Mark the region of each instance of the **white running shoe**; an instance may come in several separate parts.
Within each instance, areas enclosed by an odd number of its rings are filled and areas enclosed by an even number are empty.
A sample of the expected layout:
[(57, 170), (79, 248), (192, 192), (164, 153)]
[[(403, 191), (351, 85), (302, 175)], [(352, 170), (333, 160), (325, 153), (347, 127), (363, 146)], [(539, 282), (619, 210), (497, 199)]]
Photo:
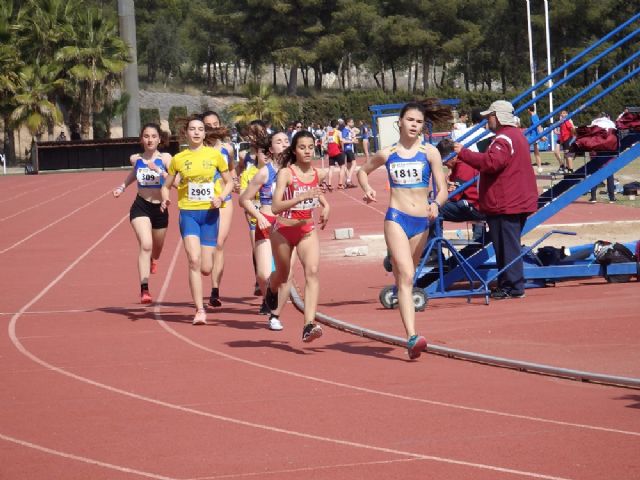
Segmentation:
[(278, 331), (283, 330), (283, 326), (281, 322), (278, 317), (272, 315), (269, 319), (269, 329), (274, 331)]
[(206, 312), (203, 310), (198, 310), (195, 315), (193, 319), (192, 323), (194, 326), (203, 325), (207, 325), (207, 321)]

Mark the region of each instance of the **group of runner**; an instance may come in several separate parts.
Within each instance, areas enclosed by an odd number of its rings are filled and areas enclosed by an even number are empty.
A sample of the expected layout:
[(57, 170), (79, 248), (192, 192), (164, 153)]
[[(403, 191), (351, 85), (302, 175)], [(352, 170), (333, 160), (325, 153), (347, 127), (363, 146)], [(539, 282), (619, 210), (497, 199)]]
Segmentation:
[[(142, 304), (152, 303), (148, 277), (156, 271), (168, 225), (171, 187), (177, 188), (180, 231), (188, 261), (189, 286), (196, 310), (192, 323), (197, 326), (207, 324), (207, 314), (204, 306), (202, 276), (212, 276), (212, 289), (209, 302), (213, 308), (221, 305), (219, 291), (224, 265), (224, 245), (230, 229), (234, 191), (239, 192), (239, 204), (246, 213), (252, 246), (256, 277), (256, 292), (265, 295), (259, 313), (268, 314), (270, 330), (283, 330), (280, 315), (290, 292), (294, 254), (300, 259), (305, 279), (305, 302), (302, 341), (309, 342), (322, 335), (322, 328), (315, 321), (320, 289), (319, 280), (320, 246), (312, 211), (319, 209), (318, 224), (323, 229), (329, 220), (330, 206), (324, 194), (328, 172), (312, 166), (316, 139), (310, 131), (299, 130), (290, 141), (284, 132), (269, 133), (261, 121), (252, 122), (248, 135), (251, 147), (242, 160), (241, 172), (234, 164), (234, 151), (225, 141), (229, 134), (214, 111), (187, 118), (180, 132), (188, 146), (174, 157), (159, 150), (167, 137), (156, 124), (147, 124), (142, 128), (140, 139), (144, 152), (130, 157), (132, 169), (124, 181), (112, 194), (118, 198), (131, 183), (137, 183), (137, 194), (130, 211), (131, 224), (139, 243), (138, 266)], [(426, 347), (426, 339), (416, 332), (412, 285), (415, 269), (428, 237), (429, 223), (434, 220), (447, 198), (447, 188), (439, 150), (423, 141), (424, 122), (442, 120), (451, 112), (434, 101), (407, 103), (401, 110), (398, 123), (400, 136), (397, 144), (383, 149), (366, 159), (356, 175), (367, 203), (377, 201), (376, 191), (369, 185), (368, 175), (381, 166), (386, 166), (390, 188), (390, 202), (384, 223), (384, 235), (392, 258), (400, 314), (407, 336), (408, 356), (416, 359)], [(430, 179), (434, 177), (437, 195), (430, 199)]]

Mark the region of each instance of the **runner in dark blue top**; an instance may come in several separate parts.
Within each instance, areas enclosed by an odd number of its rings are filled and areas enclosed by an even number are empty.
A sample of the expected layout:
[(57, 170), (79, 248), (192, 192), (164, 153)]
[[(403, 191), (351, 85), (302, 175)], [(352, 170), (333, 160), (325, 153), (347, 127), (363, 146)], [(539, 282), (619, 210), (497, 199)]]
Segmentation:
[(160, 209), (161, 197), (160, 190), (164, 182), (171, 159), (171, 155), (167, 153), (159, 153), (158, 148), (167, 141), (168, 135), (160, 129), (158, 125), (150, 123), (143, 127), (140, 136), (140, 141), (144, 149), (143, 154), (135, 154), (130, 157), (130, 161), (133, 168), (126, 178), (123, 184), (113, 190), (113, 196), (117, 198), (124, 192), (127, 186), (135, 182), (137, 183), (137, 194), (130, 210), (130, 220), (139, 244), (138, 266), (141, 288), (141, 303), (147, 304), (152, 302), (148, 284), (150, 274), (156, 273), (158, 260), (162, 251), (168, 224), (168, 212)]
[[(409, 359), (417, 358), (426, 347), (426, 341), (424, 337), (417, 335), (415, 328), (415, 314), (412, 291), (414, 273), (428, 237), (429, 222), (437, 218), (441, 206), (446, 200), (448, 195), (446, 180), (443, 172), (441, 156), (434, 146), (422, 142), (425, 120), (440, 121), (450, 118), (450, 110), (434, 101), (429, 100), (422, 103), (413, 102), (405, 105), (400, 112), (398, 124), (400, 135), (398, 143), (380, 150), (364, 164), (358, 172), (358, 181), (365, 194), (364, 201), (371, 202), (376, 201), (376, 191), (369, 185), (368, 175), (384, 164), (388, 174), (391, 193), (389, 206), (384, 223), (384, 235), (391, 258), (397, 289), (397, 296), (400, 313), (408, 338), (407, 344)], [(431, 174), (435, 181), (437, 192), (435, 199), (429, 201)]]

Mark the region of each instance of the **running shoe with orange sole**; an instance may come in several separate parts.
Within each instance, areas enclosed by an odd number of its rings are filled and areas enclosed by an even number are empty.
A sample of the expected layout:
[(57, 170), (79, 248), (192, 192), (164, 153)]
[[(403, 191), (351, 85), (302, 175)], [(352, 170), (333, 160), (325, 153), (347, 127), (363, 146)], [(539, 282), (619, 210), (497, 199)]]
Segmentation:
[(152, 296), (151, 296), (149, 291), (147, 290), (143, 290), (141, 293), (141, 303), (144, 304), (148, 304), (152, 303)]
[(411, 360), (419, 358), (421, 354), (425, 349), (427, 347), (427, 343), (425, 338), (417, 335), (413, 335), (408, 339), (407, 346), (408, 355)]

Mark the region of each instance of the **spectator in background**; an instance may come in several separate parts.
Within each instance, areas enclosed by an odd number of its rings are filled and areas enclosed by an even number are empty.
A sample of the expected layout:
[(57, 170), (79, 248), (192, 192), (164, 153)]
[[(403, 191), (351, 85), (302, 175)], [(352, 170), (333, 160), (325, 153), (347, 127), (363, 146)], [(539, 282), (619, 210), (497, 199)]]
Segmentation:
[(364, 121), (360, 120), (359, 123), (360, 130), (360, 134), (362, 142), (363, 152), (365, 156), (365, 161), (368, 161), (370, 156), (370, 151), (369, 153), (370, 145), (371, 129)]
[[(475, 152), (483, 151), (489, 142), (489, 137), (495, 135), (483, 127), (479, 128), (467, 138), (463, 139), (463, 143), (471, 150)], [(451, 138), (453, 141), (457, 141), (465, 134), (477, 126), (483, 120), (480, 108), (474, 108), (471, 113), (472, 126), (469, 127), (454, 129), (451, 134)]]
[(314, 124), (312, 128), (312, 132), (314, 136), (315, 140), (315, 153), (318, 157), (322, 158), (324, 155), (324, 142), (326, 133), (324, 129), (322, 128), (320, 124)]
[(344, 184), (346, 171), (345, 166), (345, 156), (342, 150), (341, 135), (338, 126), (338, 122), (332, 120), (326, 134), (326, 149), (328, 158), (329, 168), (326, 180), (326, 189), (330, 192), (333, 190), (332, 181), (335, 168), (337, 166), (339, 173), (339, 178), (338, 189), (344, 189)]
[[(484, 223), (486, 216), (479, 211), (478, 190), (478, 183), (477, 179), (464, 190), (456, 195), (450, 198), (443, 206), (440, 213), (445, 221), (458, 222), (472, 222), (473, 238), (474, 242), (484, 243), (484, 233), (485, 235)], [(453, 192), (455, 189), (479, 175), (479, 171), (467, 164), (459, 160), (457, 156), (453, 156), (444, 163), (449, 170), (449, 174), (447, 183), (449, 193)]]
[[(520, 129), (516, 127), (513, 104), (504, 100), (499, 100), (491, 104), (488, 110), (481, 112), (482, 116), (488, 117), (488, 127), (497, 134), (484, 153), (476, 153), (458, 143), (454, 144), (454, 151), (458, 154), (459, 160), (480, 171), (479, 194), (479, 210), (486, 215), (490, 235), (495, 252), (497, 269), (502, 271), (498, 277), (498, 286), (490, 294), (495, 299), (521, 298), (525, 296), (524, 266), (522, 258), (516, 259), (521, 254), (521, 232), (528, 215), (536, 211), (538, 194), (535, 176), (531, 168), (528, 142)], [(510, 267), (504, 268), (514, 261)]]
[(467, 112), (463, 111), (461, 111), (458, 118), (458, 121), (453, 124), (453, 130), (466, 130), (467, 128), (468, 116)]
[[(589, 126), (597, 126), (604, 129), (616, 129), (616, 125), (610, 118), (606, 112), (602, 112), (593, 120)], [(609, 203), (616, 203), (615, 192), (615, 180), (613, 174), (606, 179), (607, 192), (609, 200)], [(590, 190), (590, 203), (597, 203), (597, 185)]]
[(72, 125), (71, 129), (70, 140), (72, 141), (76, 141), (81, 140), (81, 136), (78, 130), (78, 126), (76, 125)]
[[(480, 212), (478, 197), (478, 183), (474, 182), (462, 192), (453, 197), (442, 207), (441, 213), (444, 221), (461, 222), (473, 222), (473, 240), (484, 244), (485, 230), (484, 223), (486, 216)], [(448, 185), (448, 191), (452, 192), (461, 185), (479, 175), (479, 171), (458, 159), (455, 155), (454, 157), (445, 161), (445, 166), (449, 168)], [(480, 147), (488, 145), (489, 139), (493, 134), (489, 136), (486, 128), (482, 127), (463, 140), (469, 150), (479, 152), (478, 142), (481, 142)], [(455, 130), (452, 133), (453, 140), (457, 140), (465, 133), (473, 128), (482, 121), (481, 109), (476, 108), (471, 111), (472, 126), (468, 128)], [(448, 157), (447, 144), (440, 152), (443, 159)], [(449, 139), (442, 142), (451, 142)]]
[[(541, 157), (538, 144), (538, 139), (533, 144), (534, 157), (537, 165), (537, 172), (542, 173)], [(528, 106), (528, 112), (530, 116), (530, 125), (533, 126), (540, 122), (539, 118), (537, 114), (535, 105)], [(538, 125), (535, 129), (535, 134), (532, 133), (532, 135), (537, 135), (543, 131), (542, 125)], [(545, 141), (548, 139), (543, 136), (539, 140)]]
[(356, 188), (352, 181), (353, 173), (357, 165), (355, 148), (357, 141), (355, 138), (353, 130), (354, 126), (354, 122), (353, 118), (348, 118), (341, 128), (339, 127), (341, 131), (341, 141), (346, 159), (346, 183), (345, 188)]
[(568, 113), (565, 109), (560, 114), (560, 120), (565, 120), (559, 127), (557, 132), (559, 141), (555, 149), (554, 153), (560, 165), (560, 170), (563, 170), (568, 173), (573, 173), (573, 160), (575, 155), (571, 150), (571, 146), (575, 140), (575, 135), (576, 129), (571, 119), (567, 119)]
[(292, 138), (295, 133), (294, 128), (295, 130), (295, 122), (291, 122), (287, 127), (286, 134), (289, 140), (290, 143), (292, 139)]
[(64, 131), (63, 132), (62, 130), (56, 139), (57, 142), (61, 142), (66, 141), (68, 140)]
[(598, 117), (593, 120), (589, 126), (596, 126), (600, 127), (604, 129), (616, 129), (615, 123), (611, 120), (609, 115), (605, 112), (600, 112)]
[(629, 108), (627, 107), (625, 107), (623, 111), (620, 113), (616, 119), (616, 121), (621, 119), (625, 114), (629, 112)]

